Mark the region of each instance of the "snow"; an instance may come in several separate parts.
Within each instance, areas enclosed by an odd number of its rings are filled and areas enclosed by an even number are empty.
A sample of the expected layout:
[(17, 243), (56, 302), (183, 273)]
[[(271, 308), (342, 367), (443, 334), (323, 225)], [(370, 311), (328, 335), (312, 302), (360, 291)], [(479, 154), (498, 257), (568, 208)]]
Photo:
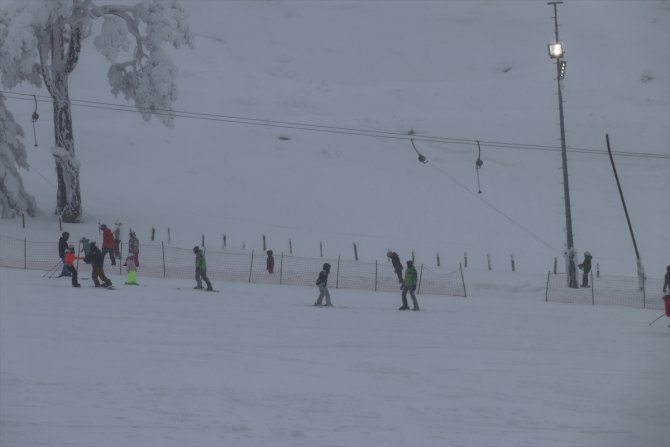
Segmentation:
[(499, 446), (592, 447), (665, 446), (670, 438), (670, 365), (667, 319), (648, 325), (659, 313), (612, 306), (567, 305), (544, 302), (541, 276), (468, 271), (469, 299), (418, 295), (422, 312), (398, 312), (400, 294), (330, 290), (335, 308), (313, 308), (317, 288), (223, 283), (212, 280), (221, 293), (194, 292), (186, 281), (139, 278), (144, 287), (122, 286), (122, 278), (112, 275), (117, 290), (92, 289), (88, 280), (81, 289), (71, 289), (68, 279), (43, 279), (41, 272), (1, 269), (0, 317), (2, 445), (114, 446), (308, 446)]
[[(316, 288), (231, 283), (209, 276), (221, 293), (192, 292), (193, 281), (137, 276), (143, 287), (127, 286), (111, 271), (117, 290), (71, 289), (68, 280), (42, 278), (43, 272), (0, 268), (0, 445), (15, 446), (420, 446), (667, 447), (670, 443), (670, 352), (666, 317), (649, 326), (661, 311), (544, 302), (545, 277), (556, 257), (561, 270), (565, 228), (560, 151), (498, 147), (496, 142), (559, 147), (555, 65), (547, 56), (546, 44), (553, 40), (553, 10), (543, 1), (394, 2), (304, 1), (226, 2), (184, 0), (195, 47), (166, 50), (178, 71), (176, 111), (201, 113), (196, 120), (177, 113), (174, 130), (134, 113), (98, 108), (96, 103), (125, 104), (110, 92), (107, 61), (92, 42), (103, 21), (96, 19), (70, 83), (76, 156), (80, 163), (84, 223), (62, 225), (74, 241), (84, 236), (99, 241), (98, 222), (133, 228), (144, 245), (155, 227), (157, 243), (190, 248), (204, 236), (208, 250), (221, 250), (224, 233), (229, 251), (259, 252), (263, 234), (273, 252), (302, 256), (351, 259), (355, 241), (361, 261), (384, 261), (388, 247), (433, 269), (438, 252), (444, 269), (454, 270), (467, 252), (466, 298), (419, 295), (422, 312), (398, 312), (399, 294), (330, 289), (336, 309), (315, 309)], [(587, 249), (603, 275), (636, 276), (635, 253), (604, 144), (609, 133), (614, 152), (663, 154), (660, 158), (614, 156), (646, 274), (658, 281), (670, 259), (670, 2), (637, 0), (610, 2), (565, 2), (558, 7), (561, 39), (567, 47), (564, 92), (568, 147), (600, 150), (600, 154), (568, 152), (573, 223), (579, 262)], [(11, 91), (38, 96), (37, 148), (30, 133), (33, 98), (7, 94), (6, 106), (25, 131), (30, 172), (21, 171), (26, 191), (35, 196), (44, 216), (0, 221), (0, 235), (55, 244), (62, 230), (51, 212), (56, 206), (52, 118), (46, 90), (20, 84)], [(481, 194), (477, 194), (475, 139), (482, 142)], [(412, 133), (429, 164), (419, 164), (407, 134)], [(385, 132), (387, 137), (353, 135), (344, 129)], [(26, 67), (27, 56), (14, 47), (16, 67)], [(32, 38), (24, 30), (12, 31), (17, 43)], [(299, 129), (305, 125), (329, 126), (328, 132)], [(420, 141), (425, 136), (446, 137), (444, 141)], [(517, 272), (509, 272), (513, 253)]]

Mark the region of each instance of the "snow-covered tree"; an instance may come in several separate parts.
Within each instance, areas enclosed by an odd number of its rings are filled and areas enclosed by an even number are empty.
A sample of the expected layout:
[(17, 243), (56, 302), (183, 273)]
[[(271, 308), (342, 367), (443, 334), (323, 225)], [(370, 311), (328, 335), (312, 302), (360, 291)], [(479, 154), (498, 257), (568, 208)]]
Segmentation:
[(91, 35), (92, 21), (98, 18), (103, 20), (100, 33), (92, 42), (111, 64), (108, 73), (108, 80), (115, 95), (122, 93), (126, 100), (133, 101), (146, 121), (155, 116), (168, 127), (174, 126), (174, 115), (170, 108), (176, 97), (176, 68), (162, 46), (168, 44), (180, 49), (183, 45), (192, 46), (193, 38), (187, 22), (187, 14), (176, 0), (147, 0), (131, 6), (117, 5), (98, 5), (92, 0), (17, 0), (12, 6), (0, 11), (0, 80), (5, 88), (12, 89), (24, 81), (39, 87), (44, 83), (53, 100), (55, 141), (51, 152), (55, 159), (58, 187), (56, 212), (66, 222), (79, 222), (82, 216), (79, 176), (80, 162), (76, 159), (69, 91), (69, 76), (76, 67), (80, 57), (82, 40)]
[(15, 121), (5, 104), (5, 98), (0, 92), (0, 218), (9, 218), (21, 213), (26, 213), (33, 217), (37, 210), (34, 198), (25, 191), (21, 177), (17, 167), (28, 169), (26, 149), (21, 139), (24, 135), (23, 130)]

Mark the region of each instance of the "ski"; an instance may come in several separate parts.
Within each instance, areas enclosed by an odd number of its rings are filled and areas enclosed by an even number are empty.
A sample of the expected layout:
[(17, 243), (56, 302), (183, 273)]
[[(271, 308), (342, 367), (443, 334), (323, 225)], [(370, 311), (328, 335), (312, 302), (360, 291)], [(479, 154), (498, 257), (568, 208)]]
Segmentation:
[(186, 288), (178, 287), (177, 290), (191, 290), (203, 292), (217, 293), (221, 293), (221, 291), (216, 289), (210, 290), (204, 289)]

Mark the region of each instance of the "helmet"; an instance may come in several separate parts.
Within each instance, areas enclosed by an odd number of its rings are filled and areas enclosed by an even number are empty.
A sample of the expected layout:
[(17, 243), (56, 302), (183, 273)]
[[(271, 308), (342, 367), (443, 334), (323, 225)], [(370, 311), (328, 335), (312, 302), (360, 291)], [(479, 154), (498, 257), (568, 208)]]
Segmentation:
[(193, 253), (198, 253), (199, 251), (199, 247), (197, 246), (196, 245), (193, 249)]
[(585, 257), (592, 257), (589, 251), (585, 251), (584, 254)]
[(407, 263), (408, 267), (409, 266), (413, 265), (413, 261), (412, 260), (408, 260)]
[(69, 233), (67, 232), (63, 232), (62, 235), (64, 238), (68, 238), (69, 237)]
[(267, 255), (273, 255), (273, 251), (271, 250), (267, 250)]
[(324, 263), (323, 265), (323, 269), (329, 271), (331, 267), (332, 266), (328, 263)]

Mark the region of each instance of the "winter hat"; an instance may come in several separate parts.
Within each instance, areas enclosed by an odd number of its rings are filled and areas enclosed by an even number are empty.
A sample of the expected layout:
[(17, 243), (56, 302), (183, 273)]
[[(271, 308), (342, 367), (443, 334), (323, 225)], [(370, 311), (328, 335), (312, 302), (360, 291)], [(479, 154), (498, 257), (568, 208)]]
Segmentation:
[(329, 271), (331, 267), (332, 266), (328, 263), (324, 263), (323, 265), (323, 269)]
[(412, 260), (408, 260), (407, 263), (408, 266), (412, 266), (413, 265), (413, 261)]
[(584, 254), (585, 257), (592, 257), (589, 251), (585, 251)]

